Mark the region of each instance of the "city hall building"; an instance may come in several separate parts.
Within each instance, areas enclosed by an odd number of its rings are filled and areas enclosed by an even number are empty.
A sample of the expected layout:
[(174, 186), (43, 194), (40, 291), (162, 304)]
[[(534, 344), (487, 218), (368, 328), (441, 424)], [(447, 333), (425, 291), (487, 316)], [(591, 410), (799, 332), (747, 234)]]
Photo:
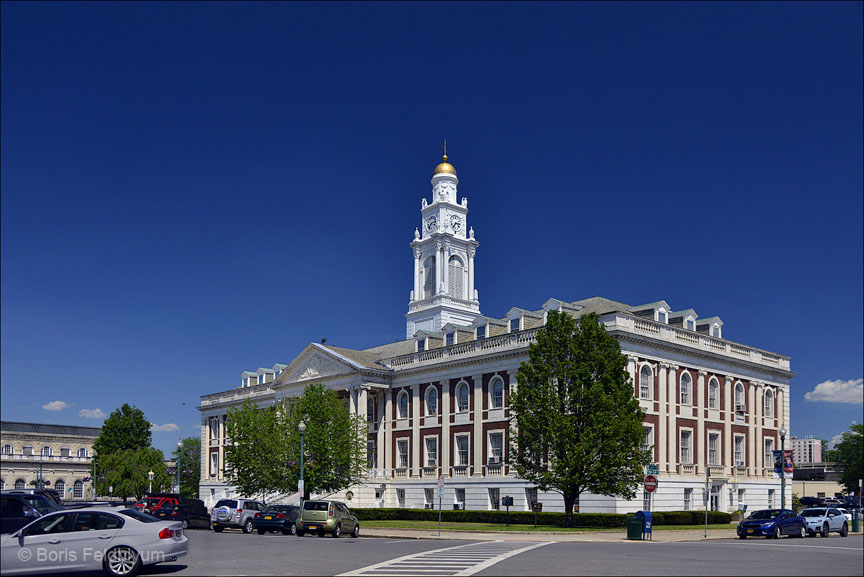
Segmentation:
[[(437, 507), (437, 478), (444, 477), (444, 508), (498, 509), (503, 496), (513, 497), (515, 510), (530, 510), (532, 502), (541, 501), (544, 511), (563, 511), (563, 500), (558, 493), (541, 491), (516, 476), (507, 459), (509, 436), (509, 395), (517, 386), (516, 374), (550, 309), (576, 316), (597, 312), (604, 328), (619, 341), (637, 398), (645, 412), (645, 445), (652, 448), (659, 481), (651, 506), (653, 510), (702, 509), (707, 475), (710, 508), (732, 512), (745, 502), (750, 507), (780, 507), (780, 481), (773, 478), (772, 450), (780, 447), (779, 429), (789, 430), (789, 386), (792, 375), (789, 357), (723, 339), (723, 321), (717, 316), (700, 317), (692, 308), (675, 309), (664, 301), (633, 305), (598, 297), (569, 300), (551, 298), (536, 309), (512, 308), (501, 318), (482, 315), (474, 281), (478, 242), (468, 220), (467, 198), (457, 199), (458, 173), (445, 157), (433, 172), (431, 198), (421, 201), (421, 223), (412, 240), (413, 276), (404, 340), (358, 351), (310, 342), (290, 363), (241, 373), (241, 386), (200, 398), (202, 457), (200, 495), (210, 507), (220, 498), (237, 495), (224, 473), (225, 413), (249, 399), (261, 406), (301, 394), (307, 384), (320, 383), (342, 396), (353, 413), (365, 414), (368, 425), (368, 475), (367, 482), (331, 496), (359, 507)], [(641, 490), (634, 501), (583, 493), (578, 506), (581, 512), (627, 512), (648, 507), (648, 494)], [(272, 495), (268, 502), (296, 500), (297, 495)]]

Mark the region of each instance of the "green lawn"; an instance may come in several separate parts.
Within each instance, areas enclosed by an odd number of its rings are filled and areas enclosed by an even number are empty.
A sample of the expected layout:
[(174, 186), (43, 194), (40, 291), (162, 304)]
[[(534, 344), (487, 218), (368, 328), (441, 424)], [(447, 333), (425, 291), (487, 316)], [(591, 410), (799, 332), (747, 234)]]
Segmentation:
[[(536, 529), (531, 525), (512, 525), (508, 527), (502, 524), (476, 523), (442, 522), (441, 529), (451, 531), (478, 531), (482, 532), (499, 531), (575, 532), (619, 531), (626, 534), (626, 527), (610, 528), (568, 528), (544, 525), (538, 525)], [(438, 521), (373, 520), (372, 520), (360, 521), (362, 527), (438, 530)], [(661, 526), (655, 525), (653, 530), (660, 531), (693, 530), (704, 529), (704, 525), (687, 525)], [(734, 531), (737, 524), (731, 523), (729, 524), (709, 524), (707, 528)]]

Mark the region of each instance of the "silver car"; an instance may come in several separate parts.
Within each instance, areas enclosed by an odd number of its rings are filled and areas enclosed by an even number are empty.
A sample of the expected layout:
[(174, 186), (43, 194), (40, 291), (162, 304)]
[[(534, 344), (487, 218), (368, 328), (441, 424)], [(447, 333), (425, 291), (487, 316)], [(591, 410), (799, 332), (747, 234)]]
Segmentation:
[(241, 498), (235, 499), (223, 499), (217, 502), (211, 511), (211, 523), (212, 527), (215, 532), (222, 532), (226, 527), (241, 528), (244, 533), (252, 533), (253, 529), (253, 520), (256, 514), (264, 510), (265, 504), (254, 500)]
[(175, 560), (187, 554), (188, 543), (179, 522), (165, 522), (134, 510), (120, 507), (105, 508), (101, 507), (58, 511), (38, 518), (15, 532), (0, 538), (0, 561), (3, 575), (25, 575), (45, 573), (59, 574), (80, 571), (103, 570), (112, 575), (128, 577), (137, 574), (143, 566)]
[(846, 516), (839, 510), (835, 508), (825, 507), (815, 507), (802, 510), (800, 514), (804, 518), (808, 535), (812, 536), (818, 533), (823, 537), (828, 537), (830, 532), (837, 532), (845, 538), (848, 534), (848, 524)]

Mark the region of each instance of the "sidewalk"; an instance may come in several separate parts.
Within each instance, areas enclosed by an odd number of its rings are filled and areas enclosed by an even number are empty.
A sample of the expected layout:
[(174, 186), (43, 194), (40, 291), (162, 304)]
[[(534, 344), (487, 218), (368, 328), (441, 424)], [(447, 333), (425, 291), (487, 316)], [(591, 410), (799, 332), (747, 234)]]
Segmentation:
[[(626, 538), (626, 528), (606, 531), (574, 532), (544, 532), (520, 531), (496, 532), (454, 531), (442, 530), (439, 538), (437, 530), (419, 529), (407, 529), (362, 527), (361, 535), (369, 537), (381, 537), (407, 539), (478, 540), (527, 540), (557, 542), (622, 542), (637, 543), (641, 541), (631, 541)], [(706, 540), (704, 530), (660, 530), (652, 532), (652, 542), (677, 542)], [(737, 539), (734, 529), (708, 529), (707, 539)]]

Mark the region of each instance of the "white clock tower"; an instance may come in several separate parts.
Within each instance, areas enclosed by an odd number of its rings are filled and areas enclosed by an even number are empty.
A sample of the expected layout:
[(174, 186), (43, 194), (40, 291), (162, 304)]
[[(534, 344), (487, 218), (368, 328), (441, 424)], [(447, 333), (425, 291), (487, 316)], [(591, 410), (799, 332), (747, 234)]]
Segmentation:
[(474, 286), (474, 259), (478, 243), (475, 239), (473, 228), (467, 228), (467, 197), (457, 203), (457, 192), (458, 180), (455, 168), (447, 162), (445, 141), (443, 161), (435, 168), (432, 179), (432, 198), (430, 203), (424, 197), (421, 202), (422, 226), (414, 231), (414, 239), (411, 243), (414, 259), (414, 282), (410, 297), (409, 310), (406, 316), (406, 338), (412, 338), (418, 330), (436, 333), (448, 324), (468, 326), (480, 315), (478, 293)]

